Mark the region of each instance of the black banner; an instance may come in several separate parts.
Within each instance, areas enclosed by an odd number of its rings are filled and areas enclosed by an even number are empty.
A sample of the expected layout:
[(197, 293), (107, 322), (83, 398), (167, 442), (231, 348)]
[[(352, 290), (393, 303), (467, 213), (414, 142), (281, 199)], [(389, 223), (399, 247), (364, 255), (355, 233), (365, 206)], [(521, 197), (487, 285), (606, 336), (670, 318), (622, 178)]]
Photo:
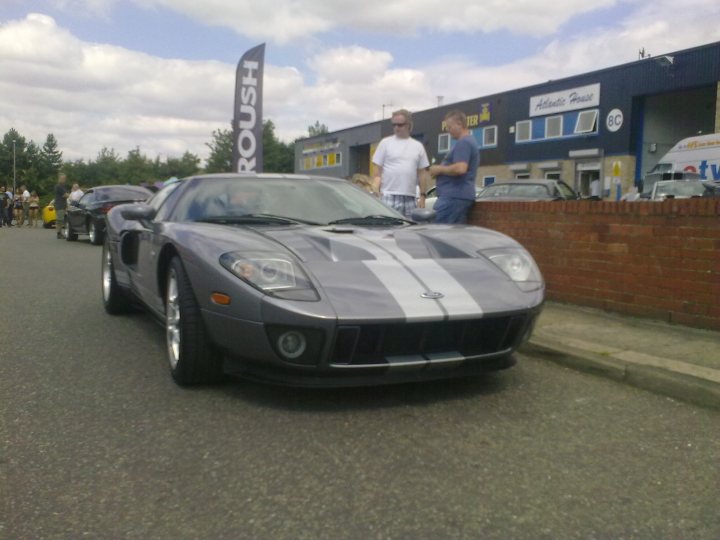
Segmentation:
[(237, 67), (233, 125), (233, 172), (249, 171), (263, 172), (263, 149), (262, 136), (263, 126), (262, 117), (263, 76), (265, 44), (264, 43), (247, 51), (240, 60)]

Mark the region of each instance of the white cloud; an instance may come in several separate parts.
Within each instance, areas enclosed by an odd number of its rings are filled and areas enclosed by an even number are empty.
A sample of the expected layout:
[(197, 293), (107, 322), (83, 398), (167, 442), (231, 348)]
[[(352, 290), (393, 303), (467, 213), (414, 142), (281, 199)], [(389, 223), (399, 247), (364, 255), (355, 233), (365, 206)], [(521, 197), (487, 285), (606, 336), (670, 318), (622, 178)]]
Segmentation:
[(369, 31), (390, 32), (397, 34), (414, 34), (422, 31), (463, 32), (473, 33), (506, 30), (514, 33), (541, 36), (551, 34), (573, 16), (614, 5), (618, 0), (596, 0), (592, 2), (576, 0), (556, 0), (552, 2), (539, 2), (535, 0), (483, 0), (449, 0), (439, 3), (435, 0), (366, 0), (359, 2), (352, 0), (277, 0), (261, 3), (254, 0), (205, 0), (201, 2), (194, 0), (144, 0), (138, 4), (145, 6), (154, 5), (173, 10), (209, 25), (227, 27), (243, 35), (282, 44), (327, 31), (344, 27), (365, 32)]

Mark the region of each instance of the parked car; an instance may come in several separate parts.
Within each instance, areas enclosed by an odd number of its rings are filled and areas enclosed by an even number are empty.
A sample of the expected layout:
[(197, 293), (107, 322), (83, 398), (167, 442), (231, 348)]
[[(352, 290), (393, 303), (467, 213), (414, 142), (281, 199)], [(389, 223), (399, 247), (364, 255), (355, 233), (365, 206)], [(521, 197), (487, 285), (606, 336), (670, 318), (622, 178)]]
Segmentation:
[(555, 200), (574, 200), (579, 198), (578, 194), (567, 184), (563, 180), (541, 179), (520, 179), (516, 180), (510, 180), (498, 181), (485, 187), (477, 200), (482, 201), (500, 201), (513, 200), (532, 201)]
[(643, 187), (642, 191), (637, 198), (641, 200), (647, 200), (652, 198), (652, 192), (657, 181), (667, 181), (674, 180), (678, 181), (701, 180), (700, 174), (690, 171), (660, 171), (648, 173), (643, 180)]
[[(435, 204), (437, 200), (436, 187), (432, 187), (426, 192), (425, 209), (433, 209)], [(476, 190), (475, 195), (477, 201), (479, 195), (483, 190), (484, 188), (476, 185)]]
[(697, 197), (709, 197), (716, 196), (716, 192), (711, 182), (705, 182), (698, 180), (661, 180), (654, 183), (649, 199), (655, 201), (660, 201), (668, 199), (683, 199)]
[(42, 209), (43, 228), (51, 228), (56, 226), (56, 212), (54, 206), (54, 202), (52, 201)]
[(434, 216), (433, 210), (415, 209), (412, 222), (343, 179), (306, 176), (232, 173), (191, 177), (166, 186), (145, 203), (118, 206), (109, 212), (102, 261), (102, 298), (108, 314), (122, 314), (140, 303), (166, 327), (167, 355), (172, 377), (180, 385), (215, 382), (225, 371), (266, 381), (317, 386), (351, 386), (445, 378), (507, 368), (515, 363), (513, 353), (529, 336), (544, 299), (544, 282), (532, 257), (518, 242), (498, 232), (478, 227), (427, 224)]
[(105, 215), (114, 207), (120, 204), (143, 201), (147, 199), (152, 195), (151, 191), (141, 186), (123, 185), (106, 185), (89, 189), (78, 201), (70, 201), (68, 204), (63, 227), (66, 240), (71, 241), (77, 240), (78, 234), (88, 234), (91, 244), (98, 245), (103, 243), (105, 231)]

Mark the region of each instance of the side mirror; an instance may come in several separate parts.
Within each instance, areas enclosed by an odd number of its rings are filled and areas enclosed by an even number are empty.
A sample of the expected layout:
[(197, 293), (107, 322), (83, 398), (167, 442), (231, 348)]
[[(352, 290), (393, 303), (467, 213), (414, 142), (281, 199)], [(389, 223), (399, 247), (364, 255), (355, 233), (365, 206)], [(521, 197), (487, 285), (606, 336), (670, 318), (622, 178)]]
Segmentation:
[(156, 213), (155, 209), (150, 206), (141, 204), (129, 204), (123, 206), (120, 212), (123, 218), (127, 220), (133, 220), (137, 221), (144, 220), (151, 220), (155, 217)]
[(432, 209), (420, 208), (416, 208), (412, 210), (411, 215), (412, 220), (418, 222), (432, 222), (435, 218), (437, 212)]
[(69, 205), (73, 207), (79, 207), (79, 202), (77, 200), (73, 200), (71, 201), (70, 201)]

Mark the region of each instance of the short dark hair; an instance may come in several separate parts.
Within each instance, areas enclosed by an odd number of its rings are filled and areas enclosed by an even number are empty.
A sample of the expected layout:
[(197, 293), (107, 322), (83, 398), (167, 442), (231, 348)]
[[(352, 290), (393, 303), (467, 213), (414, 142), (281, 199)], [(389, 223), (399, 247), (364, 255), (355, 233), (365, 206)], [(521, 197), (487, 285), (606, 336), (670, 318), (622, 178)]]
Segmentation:
[(451, 119), (458, 122), (464, 126), (468, 125), (467, 124), (467, 115), (463, 112), (457, 109), (449, 110), (445, 115), (444, 120), (447, 121)]

